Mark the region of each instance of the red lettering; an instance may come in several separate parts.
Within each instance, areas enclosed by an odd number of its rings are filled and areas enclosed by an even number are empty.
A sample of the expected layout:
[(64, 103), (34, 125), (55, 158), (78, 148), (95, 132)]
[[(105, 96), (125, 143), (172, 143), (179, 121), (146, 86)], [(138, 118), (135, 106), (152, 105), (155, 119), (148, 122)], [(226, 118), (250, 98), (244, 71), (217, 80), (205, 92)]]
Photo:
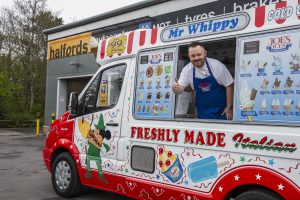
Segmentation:
[(271, 146), (271, 144), (275, 141), (272, 139), (265, 145), (267, 146)]
[(180, 131), (181, 130), (177, 130), (173, 129), (172, 132), (173, 132), (174, 140), (173, 142), (176, 143), (178, 142), (178, 135)]
[(236, 141), (240, 143), (243, 139), (243, 134), (241, 133), (236, 134), (235, 136), (233, 136), (232, 140), (236, 142)]
[(224, 142), (225, 134), (223, 133), (218, 133), (217, 136), (217, 146), (221, 147), (225, 147), (226, 143)]
[(157, 132), (156, 134), (157, 130), (158, 129), (154, 128), (151, 130), (151, 138), (152, 140), (156, 140), (157, 138)]
[(150, 138), (150, 134), (149, 136), (150, 130), (150, 128), (144, 128), (145, 135), (145, 139), (149, 140)]
[(167, 133), (166, 137), (166, 141), (171, 142), (172, 140), (172, 138), (170, 136), (170, 129), (166, 129), (166, 135)]
[(158, 129), (158, 140), (163, 141), (165, 140), (164, 136), (165, 132), (165, 129)]
[(283, 143), (282, 142), (278, 142), (278, 143), (273, 144), (273, 146), (280, 147), (284, 146), (283, 145)]
[(189, 143), (193, 144), (194, 142), (194, 131), (189, 132), (187, 129), (185, 132), (185, 143)]
[(259, 144), (262, 145), (267, 141), (268, 137), (267, 136), (263, 137), (260, 141)]
[(250, 142), (250, 144), (254, 144), (257, 145), (258, 143), (258, 141), (256, 140), (254, 140)]
[(195, 144), (199, 144), (200, 143), (202, 145), (206, 144), (205, 143), (203, 135), (201, 131), (199, 131), (198, 134)]
[(139, 139), (143, 139), (143, 128), (139, 127), (138, 128), (138, 133), (137, 138)]
[(137, 127), (131, 127), (131, 138), (134, 138), (134, 136), (136, 132)]
[(216, 136), (214, 132), (208, 132), (206, 133), (207, 137), (207, 145), (212, 146), (216, 143)]

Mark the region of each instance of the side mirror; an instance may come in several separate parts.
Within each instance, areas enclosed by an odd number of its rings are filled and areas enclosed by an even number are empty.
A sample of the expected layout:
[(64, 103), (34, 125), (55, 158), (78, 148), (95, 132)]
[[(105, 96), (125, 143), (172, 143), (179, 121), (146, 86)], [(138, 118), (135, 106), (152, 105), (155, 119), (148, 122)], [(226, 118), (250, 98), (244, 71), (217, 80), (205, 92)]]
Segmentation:
[(78, 113), (78, 96), (77, 92), (72, 92), (70, 95), (69, 103), (68, 107), (68, 111), (69, 111), (71, 115), (77, 115)]

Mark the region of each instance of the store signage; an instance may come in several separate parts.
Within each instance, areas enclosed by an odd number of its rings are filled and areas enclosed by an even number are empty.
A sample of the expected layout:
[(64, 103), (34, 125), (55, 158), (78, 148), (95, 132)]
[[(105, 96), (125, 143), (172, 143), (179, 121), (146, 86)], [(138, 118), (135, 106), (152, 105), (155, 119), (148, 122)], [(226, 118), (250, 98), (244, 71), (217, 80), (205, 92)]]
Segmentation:
[(267, 47), (267, 50), (269, 50), (269, 52), (279, 52), (286, 51), (293, 46), (292, 45), (291, 39), (292, 40), (290, 36), (281, 36), (279, 37), (273, 37), (269, 39), (269, 43)]
[(73, 56), (84, 54), (90, 52), (90, 46), (91, 32), (87, 33), (86, 33), (73, 36), (53, 41), (48, 42), (48, 51), (47, 59), (49, 60), (56, 59)]
[(167, 42), (171, 41), (180, 40), (193, 37), (202, 37), (207, 35), (224, 33), (229, 32), (241, 30), (245, 28), (249, 23), (249, 15), (246, 13), (235, 13), (237, 14), (224, 15), (217, 17), (190, 23), (186, 23), (176, 26), (166, 28), (162, 31), (161, 36), (162, 41)]

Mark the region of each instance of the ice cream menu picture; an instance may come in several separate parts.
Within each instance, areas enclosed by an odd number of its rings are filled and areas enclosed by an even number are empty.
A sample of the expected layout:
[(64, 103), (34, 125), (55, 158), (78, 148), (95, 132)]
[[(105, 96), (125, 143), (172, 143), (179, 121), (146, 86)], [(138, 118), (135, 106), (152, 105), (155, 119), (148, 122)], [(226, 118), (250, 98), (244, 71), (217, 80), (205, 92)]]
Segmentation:
[(291, 123), (296, 122), (300, 122), (300, 30), (294, 30), (292, 31), (285, 31), (242, 38), (239, 39), (239, 47), (240, 49), (237, 61), (237, 68), (235, 106), (235, 119), (239, 121), (257, 121), (286, 122)]
[(141, 53), (139, 57), (137, 80), (136, 92), (135, 107), (135, 114), (137, 117), (158, 118), (172, 118), (173, 103), (173, 95), (172, 91), (171, 86), (173, 82), (173, 77), (175, 65), (174, 52), (175, 54), (175, 48), (167, 48), (169, 49), (158, 50), (146, 52)]

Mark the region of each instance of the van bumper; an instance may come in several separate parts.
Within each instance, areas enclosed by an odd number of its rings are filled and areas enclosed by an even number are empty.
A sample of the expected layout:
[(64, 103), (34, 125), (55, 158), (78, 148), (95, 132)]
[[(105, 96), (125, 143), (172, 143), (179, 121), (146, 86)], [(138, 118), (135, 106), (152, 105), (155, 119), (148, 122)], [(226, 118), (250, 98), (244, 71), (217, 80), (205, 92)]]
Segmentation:
[(45, 148), (43, 150), (43, 159), (46, 167), (49, 172), (51, 172), (51, 156), (53, 151), (51, 149)]

